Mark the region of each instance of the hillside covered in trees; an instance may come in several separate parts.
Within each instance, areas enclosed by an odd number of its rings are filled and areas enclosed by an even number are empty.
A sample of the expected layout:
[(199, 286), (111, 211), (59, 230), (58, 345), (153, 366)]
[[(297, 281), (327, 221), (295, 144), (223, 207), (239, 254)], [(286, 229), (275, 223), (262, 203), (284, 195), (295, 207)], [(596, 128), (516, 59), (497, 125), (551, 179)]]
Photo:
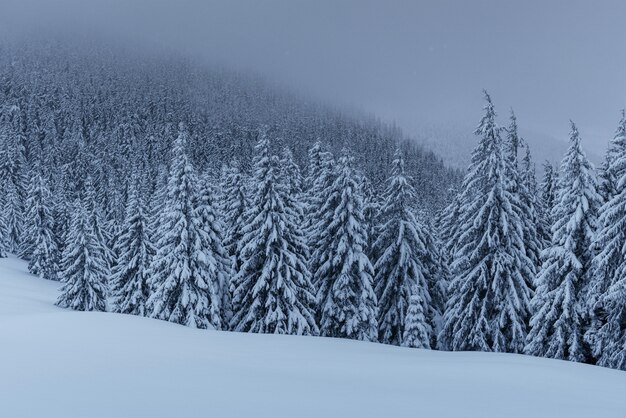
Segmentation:
[(108, 311), (154, 318), (196, 328), (272, 334), (317, 335), (428, 349), (522, 353), (626, 369), (624, 281), (626, 121), (624, 112), (602, 167), (597, 172), (584, 153), (577, 127), (572, 121), (569, 148), (558, 170), (548, 164), (539, 183), (529, 145), (521, 138), (513, 111), (505, 128), (500, 126), (494, 104), (486, 91), (484, 113), (474, 133), (478, 140), (463, 183), (433, 155), (414, 145), (398, 131), (366, 117), (345, 114), (273, 89), (260, 81), (226, 72), (207, 72), (189, 64), (147, 57), (141, 60), (123, 59), (125, 55), (42, 49), (3, 54), (0, 118), (0, 178), (2, 193), (0, 217), (0, 256), (12, 253), (28, 261), (31, 274), (62, 282), (57, 306), (84, 311)]

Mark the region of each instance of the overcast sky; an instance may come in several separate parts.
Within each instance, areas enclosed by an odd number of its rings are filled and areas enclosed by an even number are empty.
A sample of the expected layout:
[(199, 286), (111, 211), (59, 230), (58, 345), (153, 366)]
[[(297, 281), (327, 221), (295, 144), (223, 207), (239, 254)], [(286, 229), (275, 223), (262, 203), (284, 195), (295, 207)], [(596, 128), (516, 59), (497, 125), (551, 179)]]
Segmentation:
[(563, 139), (567, 138), (569, 118), (578, 123), (582, 135), (602, 150), (606, 140), (612, 136), (619, 118), (619, 110), (626, 105), (626, 0), (527, 0), (523, 1), (449, 0), (430, 1), (358, 0), (349, 1), (291, 0), (278, 1), (116, 0), (94, 2), (86, 0), (0, 0), (0, 25), (9, 33), (35, 31), (51, 22), (109, 32), (145, 45), (178, 51), (232, 67), (255, 71), (333, 102), (350, 104), (397, 122), (408, 131), (419, 125), (448, 123), (473, 126), (480, 118), (482, 102), (481, 89), (489, 90), (501, 115), (506, 115), (510, 106), (515, 107), (520, 125)]

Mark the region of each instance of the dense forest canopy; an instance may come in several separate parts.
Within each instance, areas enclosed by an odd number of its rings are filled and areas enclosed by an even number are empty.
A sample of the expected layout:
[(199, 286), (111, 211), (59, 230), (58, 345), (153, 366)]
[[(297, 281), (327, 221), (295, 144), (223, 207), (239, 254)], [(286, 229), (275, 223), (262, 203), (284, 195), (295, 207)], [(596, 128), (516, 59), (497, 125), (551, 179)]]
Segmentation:
[[(70, 182), (81, 182), (87, 172), (102, 172), (96, 180), (99, 186), (106, 183), (108, 193), (124, 194), (131, 166), (142, 164), (154, 180), (171, 159), (170, 150), (180, 122), (184, 122), (188, 130), (190, 157), (199, 171), (205, 171), (217, 179), (222, 165), (235, 158), (239, 160), (245, 172), (249, 172), (259, 128), (264, 125), (275, 149), (291, 148), (296, 162), (304, 168), (308, 149), (318, 140), (337, 156), (344, 147), (352, 152), (357, 165), (377, 188), (383, 183), (396, 146), (400, 146), (405, 154), (407, 171), (414, 180), (420, 206), (430, 213), (447, 203), (451, 188), (460, 181), (460, 173), (446, 167), (436, 155), (415, 144), (395, 126), (383, 123), (372, 116), (350, 110), (346, 111), (303, 98), (257, 77), (205, 66), (183, 59), (161, 57), (109, 48), (76, 47), (52, 42), (45, 47), (38, 43), (5, 46), (0, 51), (0, 106), (21, 132), (27, 161), (40, 160), (48, 174), (63, 169)], [(116, 201), (117, 210), (121, 213), (124, 201)]]

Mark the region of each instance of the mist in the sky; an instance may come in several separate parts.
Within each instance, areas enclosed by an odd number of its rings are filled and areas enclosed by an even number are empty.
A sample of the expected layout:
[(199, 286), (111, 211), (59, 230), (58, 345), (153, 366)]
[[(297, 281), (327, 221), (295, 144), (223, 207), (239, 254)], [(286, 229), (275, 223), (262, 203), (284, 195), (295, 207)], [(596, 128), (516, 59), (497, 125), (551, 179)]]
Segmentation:
[(576, 121), (591, 150), (600, 153), (616, 128), (620, 109), (626, 105), (626, 2), (622, 0), (592, 1), (571, 0), (493, 1), (466, 0), (430, 1), (364, 1), (296, 1), (198, 1), (162, 0), (66, 1), (0, 0), (0, 24), (2, 36), (35, 32), (54, 25), (104, 33), (145, 47), (173, 50), (239, 69), (252, 70), (329, 101), (355, 106), (396, 122), (408, 132), (427, 124), (475, 125), (481, 114), (483, 88), (490, 91), (504, 120), (510, 106), (515, 108), (521, 126), (563, 139), (567, 138), (569, 118)]

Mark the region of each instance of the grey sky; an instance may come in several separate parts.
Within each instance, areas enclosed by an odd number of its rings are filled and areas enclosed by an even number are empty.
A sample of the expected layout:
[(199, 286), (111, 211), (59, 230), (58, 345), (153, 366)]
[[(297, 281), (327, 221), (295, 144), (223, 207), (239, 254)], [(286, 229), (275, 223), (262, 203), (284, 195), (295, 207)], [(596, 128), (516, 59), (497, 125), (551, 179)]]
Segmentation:
[(253, 70), (331, 101), (352, 104), (396, 122), (410, 132), (416, 125), (445, 123), (474, 125), (480, 116), (482, 103), (481, 88), (489, 89), (501, 115), (507, 115), (509, 105), (515, 107), (520, 125), (563, 139), (567, 137), (570, 117), (577, 122), (583, 136), (602, 150), (607, 139), (612, 136), (622, 107), (626, 106), (626, 2), (619, 0), (593, 1), (568, 0), (492, 1), (481, 0), (407, 1), (321, 1), (317, 0), (217, 1), (114, 0), (106, 2), (71, 1), (0, 0), (5, 12), (0, 11), (0, 23), (8, 30), (27, 30), (51, 21), (113, 32), (142, 44), (176, 50), (233, 67)]

